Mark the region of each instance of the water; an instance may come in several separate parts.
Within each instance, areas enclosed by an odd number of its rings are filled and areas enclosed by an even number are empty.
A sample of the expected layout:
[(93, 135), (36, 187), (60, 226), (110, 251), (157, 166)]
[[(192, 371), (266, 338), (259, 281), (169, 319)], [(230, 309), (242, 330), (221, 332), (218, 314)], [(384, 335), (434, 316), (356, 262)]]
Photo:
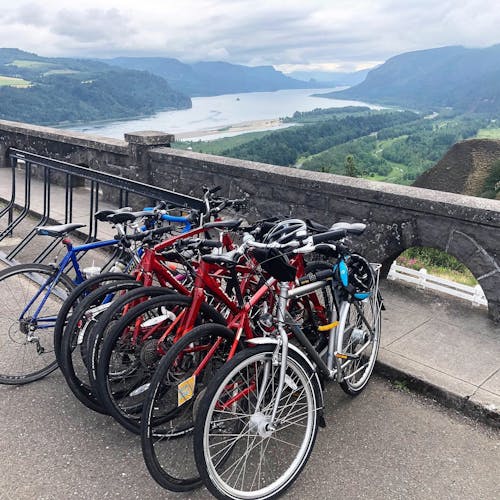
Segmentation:
[(300, 89), (298, 90), (284, 90), (273, 92), (257, 92), (192, 98), (192, 109), (159, 112), (151, 117), (114, 121), (89, 123), (62, 127), (66, 129), (114, 138), (122, 139), (124, 133), (145, 130), (163, 131), (174, 134), (179, 138), (200, 138), (209, 139), (233, 135), (252, 130), (263, 130), (287, 126), (278, 122), (280, 118), (293, 115), (294, 111), (308, 111), (318, 108), (327, 108), (357, 105), (380, 109), (380, 107), (358, 101), (338, 100), (311, 96), (315, 93), (326, 93), (336, 89)]

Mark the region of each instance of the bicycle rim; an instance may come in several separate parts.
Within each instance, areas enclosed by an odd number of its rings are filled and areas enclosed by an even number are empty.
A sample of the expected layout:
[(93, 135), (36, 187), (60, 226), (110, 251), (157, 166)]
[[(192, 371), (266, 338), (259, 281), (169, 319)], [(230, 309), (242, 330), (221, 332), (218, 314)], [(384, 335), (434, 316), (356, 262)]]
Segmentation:
[(0, 382), (7, 384), (21, 384), (38, 380), (57, 368), (53, 340), (54, 328), (59, 309), (74, 287), (70, 279), (62, 275), (57, 283), (53, 284), (55, 270), (49, 266), (38, 264), (26, 264), (12, 267), (3, 271), (0, 276), (0, 287), (2, 291), (2, 306), (0, 312), (0, 332)]
[[(207, 487), (219, 498), (244, 499), (263, 499), (277, 496), (290, 486), (305, 464), (312, 449), (317, 431), (316, 401), (311, 375), (293, 355), (289, 356), (285, 381), (277, 412), (276, 430), (268, 429), (281, 366), (272, 364), (274, 346), (248, 350), (223, 367), (207, 390), (196, 419), (195, 438), (195, 449), (197, 465)], [(266, 381), (266, 369), (269, 373)]]
[(365, 388), (373, 371), (378, 353), (380, 342), (381, 320), (380, 310), (381, 304), (377, 298), (351, 303), (344, 331), (343, 353), (352, 357), (343, 363), (342, 375), (343, 379), (340, 385), (345, 392), (352, 395), (357, 395)]

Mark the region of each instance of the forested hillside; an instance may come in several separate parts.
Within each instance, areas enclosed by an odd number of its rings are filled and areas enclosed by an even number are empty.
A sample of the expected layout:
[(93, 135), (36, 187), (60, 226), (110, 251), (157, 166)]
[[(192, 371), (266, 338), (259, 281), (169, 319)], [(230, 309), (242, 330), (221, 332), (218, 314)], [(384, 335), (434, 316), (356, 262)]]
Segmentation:
[(332, 98), (358, 99), (411, 108), (424, 109), (451, 108), (460, 112), (496, 113), (500, 111), (500, 69), (498, 63), (500, 59), (500, 44), (487, 48), (467, 48), (456, 46), (425, 50), (401, 54), (390, 59), (380, 66), (370, 71), (362, 83), (345, 90), (328, 94)]
[(427, 116), (410, 112), (397, 112), (388, 110), (374, 111), (367, 108), (350, 106), (342, 108), (320, 109), (309, 112), (297, 113), (283, 121), (300, 125), (273, 132), (262, 132), (208, 142), (192, 142), (178, 143), (178, 147), (188, 147), (198, 151), (294, 167), (309, 170), (362, 177), (409, 185), (423, 172), (434, 165), (455, 142), (476, 136), (480, 130), (484, 133), (496, 132), (496, 121), (487, 116), (478, 114), (461, 115), (451, 112)]
[(4, 119), (39, 124), (53, 124), (63, 122), (86, 121), (122, 118), (150, 114), (162, 109), (178, 109), (192, 106), (190, 98), (174, 90), (160, 77), (143, 72), (121, 69), (96, 61), (61, 58), (46, 58), (15, 49), (0, 49), (0, 119)]
[(342, 118), (331, 118), (317, 123), (300, 126), (277, 131), (263, 137), (226, 151), (227, 155), (251, 160), (289, 166), (293, 166), (300, 157), (317, 154), (334, 146), (364, 136), (371, 134), (383, 128), (400, 124), (418, 119), (418, 115), (411, 112), (392, 112), (390, 113), (369, 113), (361, 116), (349, 115)]
[(108, 60), (107, 62), (124, 68), (147, 71), (163, 78), (175, 89), (192, 96), (207, 96), (245, 92), (272, 91), (284, 89), (312, 88), (311, 83), (293, 79), (276, 70), (271, 66), (264, 66), (252, 67), (221, 62), (200, 62), (192, 64), (185, 64), (176, 59), (159, 57), (121, 57)]

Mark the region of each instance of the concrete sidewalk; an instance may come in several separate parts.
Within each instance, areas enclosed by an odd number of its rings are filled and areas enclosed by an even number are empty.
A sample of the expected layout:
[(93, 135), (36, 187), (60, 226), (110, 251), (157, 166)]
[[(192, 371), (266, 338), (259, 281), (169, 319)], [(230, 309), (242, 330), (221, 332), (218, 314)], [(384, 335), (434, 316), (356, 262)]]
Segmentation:
[[(378, 371), (405, 386), (425, 393), (445, 404), (486, 421), (492, 425), (500, 427), (500, 326), (495, 324), (488, 318), (486, 309), (475, 307), (464, 301), (426, 291), (421, 291), (408, 285), (385, 281), (381, 284), (387, 310), (383, 312), (383, 326)], [(74, 206), (78, 208), (74, 221), (88, 222), (88, 195), (82, 187), (81, 192), (75, 191)], [(53, 185), (51, 218), (64, 217), (64, 189)], [(0, 199), (10, 199), (10, 170), (0, 168)], [(31, 209), (37, 212), (43, 205), (42, 186), (40, 182), (39, 189), (32, 187)], [(99, 237), (110, 237), (112, 233), (110, 226), (101, 223)], [(0, 220), (0, 229), (6, 225), (6, 220)], [(21, 174), (18, 181), (23, 182)]]
[(496, 325), (488, 318), (486, 309), (475, 307), (459, 299), (421, 290), (399, 283), (386, 281), (381, 284), (387, 310), (383, 312), (383, 325), (378, 367), (379, 372), (402, 384), (430, 395), (445, 404), (486, 421), (494, 426), (500, 426), (500, 325)]

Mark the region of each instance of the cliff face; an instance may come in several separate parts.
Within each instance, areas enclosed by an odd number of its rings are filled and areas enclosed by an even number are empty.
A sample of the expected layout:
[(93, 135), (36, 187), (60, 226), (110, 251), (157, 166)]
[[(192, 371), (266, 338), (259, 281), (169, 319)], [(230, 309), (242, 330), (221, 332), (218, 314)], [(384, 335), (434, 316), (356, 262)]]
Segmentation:
[(436, 165), (417, 178), (413, 186), (468, 195), (477, 196), (481, 193), (486, 180), (494, 163), (500, 159), (500, 140), (482, 139), (470, 139), (454, 145)]

